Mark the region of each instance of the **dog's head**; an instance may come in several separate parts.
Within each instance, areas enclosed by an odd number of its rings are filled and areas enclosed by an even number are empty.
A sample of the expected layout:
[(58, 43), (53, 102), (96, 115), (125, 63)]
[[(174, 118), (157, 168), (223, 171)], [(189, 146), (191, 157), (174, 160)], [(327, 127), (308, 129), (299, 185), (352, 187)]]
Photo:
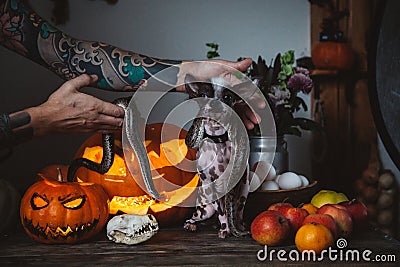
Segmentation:
[(232, 112), (232, 110), (236, 104), (237, 104), (242, 100), (232, 90), (228, 89), (229, 86), (225, 80), (221, 78), (212, 78), (206, 82), (200, 82), (195, 79), (191, 74), (187, 74), (185, 78), (185, 84), (186, 90), (190, 97), (191, 98), (202, 98), (200, 111), (198, 115), (199, 117), (208, 118), (213, 118), (206, 121), (212, 124), (223, 121), (228, 119)]

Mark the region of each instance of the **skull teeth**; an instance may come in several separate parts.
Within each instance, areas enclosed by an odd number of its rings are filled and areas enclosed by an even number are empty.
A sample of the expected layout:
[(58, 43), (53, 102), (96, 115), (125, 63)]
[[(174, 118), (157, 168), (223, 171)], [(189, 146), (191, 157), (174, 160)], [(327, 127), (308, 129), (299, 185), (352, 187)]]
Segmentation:
[(130, 235), (134, 237), (135, 237), (143, 235), (150, 233), (156, 232), (158, 231), (158, 227), (157, 225), (148, 223), (148, 224), (143, 225), (140, 229), (135, 231), (133, 235)]
[(137, 244), (145, 241), (151, 238), (158, 230), (158, 224), (153, 215), (145, 215), (125, 214), (123, 215), (115, 216), (108, 222), (107, 227), (107, 235), (109, 239), (117, 243), (133, 244)]

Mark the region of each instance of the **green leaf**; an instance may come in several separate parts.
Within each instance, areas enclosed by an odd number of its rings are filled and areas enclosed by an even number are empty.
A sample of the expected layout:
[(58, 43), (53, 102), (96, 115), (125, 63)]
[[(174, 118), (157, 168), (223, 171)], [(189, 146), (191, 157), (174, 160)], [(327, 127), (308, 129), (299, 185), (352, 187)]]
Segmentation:
[(217, 50), (219, 46), (218, 44), (214, 43), (206, 43), (206, 47), (207, 46), (213, 49)]
[(318, 130), (322, 130), (322, 127), (316, 122), (310, 119), (304, 118), (295, 118), (294, 121), (294, 123), (300, 127), (301, 129), (306, 130), (313, 131)]
[(287, 75), (285, 76), (289, 76), (293, 74), (293, 67), (290, 65), (283, 65), (282, 67), (282, 71)]
[(208, 51), (207, 54), (207, 58), (210, 59), (217, 57), (221, 56), (220, 55), (218, 52), (212, 51)]
[(284, 133), (285, 134), (294, 135), (300, 137), (301, 137), (302, 133), (301, 132), (298, 128), (295, 127), (291, 127), (287, 129)]
[(291, 110), (294, 111), (298, 111), (300, 110), (300, 106), (306, 111), (308, 110), (307, 106), (303, 99), (297, 96), (293, 96), (292, 98), (291, 96), (290, 102), (292, 106)]
[(294, 64), (294, 50), (290, 50), (286, 52), (285, 52), (281, 58), (281, 63), (284, 65), (290, 65)]
[(285, 73), (283, 71), (278, 74), (278, 79), (281, 80), (286, 80), (287, 77)]

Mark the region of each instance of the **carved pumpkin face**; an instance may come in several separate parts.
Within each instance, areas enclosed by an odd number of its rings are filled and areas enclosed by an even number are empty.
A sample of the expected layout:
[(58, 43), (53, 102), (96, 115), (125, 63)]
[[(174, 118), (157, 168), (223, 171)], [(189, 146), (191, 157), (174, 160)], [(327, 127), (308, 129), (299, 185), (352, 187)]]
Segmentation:
[[(142, 215), (149, 213), (154, 214), (160, 225), (171, 225), (181, 223), (188, 215), (192, 210), (184, 207), (174, 207), (185, 201), (194, 201), (192, 195), (195, 190), (199, 180), (196, 171), (184, 171), (188, 169), (195, 169), (196, 151), (187, 147), (184, 139), (186, 135), (186, 131), (172, 124), (161, 123), (157, 123), (146, 126), (146, 133), (145, 144), (152, 169), (153, 181), (157, 190), (169, 196), (168, 204), (162, 203), (157, 203), (140, 188), (127, 167), (126, 160), (135, 161), (134, 155), (129, 159), (125, 159), (122, 149), (122, 144), (120, 139), (116, 138), (115, 142), (116, 152), (113, 164), (110, 169), (106, 174), (102, 175), (84, 168), (80, 168), (77, 173), (78, 180), (87, 182), (91, 182), (101, 184), (111, 199), (110, 208), (110, 214), (115, 214), (119, 212)], [(96, 134), (84, 142), (77, 152), (76, 157), (84, 157), (96, 162), (100, 162), (102, 157), (101, 134)], [(139, 169), (133, 171), (133, 175), (141, 173)], [(161, 131), (163, 135), (161, 140)], [(177, 189), (177, 186), (182, 187)]]
[(109, 213), (108, 200), (108, 196), (100, 186), (92, 183), (80, 183), (62, 182), (54, 180), (43, 179), (32, 185), (26, 192), (21, 201), (20, 216), (23, 226), (27, 234), (35, 240), (44, 243), (72, 243), (81, 242), (92, 237), (100, 231), (107, 222)]

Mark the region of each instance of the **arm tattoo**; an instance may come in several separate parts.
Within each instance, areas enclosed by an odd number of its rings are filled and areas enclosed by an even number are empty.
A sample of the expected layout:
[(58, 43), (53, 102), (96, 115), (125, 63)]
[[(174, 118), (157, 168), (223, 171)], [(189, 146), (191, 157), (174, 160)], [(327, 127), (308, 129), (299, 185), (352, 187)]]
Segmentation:
[[(68, 80), (83, 74), (96, 74), (99, 78), (96, 87), (109, 90), (123, 90), (125, 86), (132, 86), (136, 89), (156, 73), (166, 68), (173, 66), (178, 74), (180, 61), (172, 60), (162, 60), (123, 50), (108, 44), (81, 40), (76, 39), (57, 29), (39, 16), (20, 0), (0, 0), (0, 43), (7, 48), (49, 69), (64, 79)], [(163, 81), (172, 85), (176, 85), (176, 75), (169, 81)]]
[[(30, 126), (31, 118), (28, 112), (22, 111), (24, 112), (17, 113), (10, 116), (6, 114), (0, 114), (0, 150), (7, 149), (11, 152), (13, 146), (31, 139), (33, 136), (33, 128)], [(1, 157), (0, 155), (0, 160), (4, 159), (9, 153), (4, 154), (3, 152)]]

